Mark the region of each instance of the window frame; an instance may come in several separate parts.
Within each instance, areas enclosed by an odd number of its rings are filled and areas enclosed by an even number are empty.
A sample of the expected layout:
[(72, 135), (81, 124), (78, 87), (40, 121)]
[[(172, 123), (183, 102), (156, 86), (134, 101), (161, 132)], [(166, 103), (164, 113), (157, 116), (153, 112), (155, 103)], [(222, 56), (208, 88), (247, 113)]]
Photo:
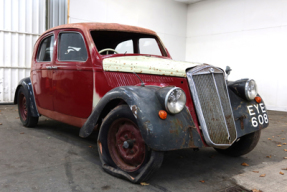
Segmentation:
[[(54, 48), (55, 44), (55, 39), (56, 41), (54, 33), (51, 33), (47, 35), (42, 38), (39, 44), (36, 55), (36, 62), (40, 63), (41, 62), (52, 62), (54, 58), (54, 50), (55, 46)], [(43, 41), (48, 38), (52, 36), (54, 36), (53, 49), (52, 57), (50, 61), (42, 61), (38, 60), (39, 52), (41, 48), (42, 44)]]
[[(57, 36), (57, 61), (62, 62), (80, 62), (84, 63), (88, 61), (89, 57), (89, 55), (86, 43), (84, 38), (81, 32), (77, 31), (60, 31)], [(86, 60), (60, 60), (59, 57), (59, 53), (60, 39), (60, 35), (63, 33), (75, 33), (80, 34), (81, 37), (85, 46), (86, 50), (87, 56)]]
[[(91, 39), (93, 44), (96, 49), (96, 52), (99, 57), (102, 58), (110, 57), (111, 56), (103, 55), (99, 54), (98, 52), (100, 51), (98, 46), (96, 43), (95, 33), (98, 31), (107, 32), (123, 32), (136, 34), (140, 34), (150, 36), (150, 37), (155, 39), (159, 47), (160, 51), (162, 55), (161, 56), (157, 55), (152, 55), (156, 57), (169, 58), (171, 59), (171, 57), (167, 49), (164, 44), (160, 38), (157, 34), (144, 33), (138, 32), (133, 32), (121, 30), (104, 30), (94, 29), (90, 29), (89, 32), (90, 37), (91, 35)], [(133, 40), (134, 54), (138, 55), (142, 55), (139, 53), (139, 38), (135, 37), (132, 37), (134, 38), (130, 38)], [(142, 54), (143, 55), (151, 55), (149, 54)]]

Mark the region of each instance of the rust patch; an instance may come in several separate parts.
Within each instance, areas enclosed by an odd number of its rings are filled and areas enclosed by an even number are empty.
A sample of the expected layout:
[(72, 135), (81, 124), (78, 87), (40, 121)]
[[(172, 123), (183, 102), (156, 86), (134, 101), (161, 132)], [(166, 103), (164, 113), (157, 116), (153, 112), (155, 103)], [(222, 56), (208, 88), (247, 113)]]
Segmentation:
[(184, 127), (183, 126), (182, 122), (178, 119), (174, 119), (172, 123), (173, 123), (176, 128), (176, 129), (180, 128)]
[[(195, 146), (193, 138), (192, 131), (193, 127), (188, 127), (190, 137), (189, 135), (190, 140), (189, 138), (188, 148), (189, 147), (194, 147)], [(195, 127), (195, 129), (196, 129), (196, 128)]]
[(247, 118), (246, 115), (244, 115), (235, 119), (236, 121), (239, 120), (240, 120), (241, 129), (244, 130), (244, 119)]
[(45, 32), (46, 33), (47, 33), (54, 30), (65, 28), (76, 28), (80, 29), (84, 31), (97, 30), (116, 31), (132, 32), (137, 33), (143, 33), (147, 34), (156, 35), (156, 34), (154, 31), (144, 28), (133, 26), (125, 25), (114, 23), (70, 23), (72, 24), (67, 24), (58, 26), (50, 29)]
[(137, 106), (136, 105), (132, 105), (131, 108), (131, 110), (136, 119), (137, 119)]
[(171, 134), (175, 134), (174, 133), (178, 135), (178, 130), (177, 129), (175, 130), (171, 130), (169, 131)]
[(185, 142), (186, 142), (184, 138), (183, 137), (183, 141), (181, 145), (181, 148), (184, 148), (185, 144)]
[(263, 130), (263, 125), (259, 123), (258, 127), (260, 131), (262, 128)]
[(242, 131), (244, 128), (244, 124), (243, 119), (240, 119), (240, 123)]

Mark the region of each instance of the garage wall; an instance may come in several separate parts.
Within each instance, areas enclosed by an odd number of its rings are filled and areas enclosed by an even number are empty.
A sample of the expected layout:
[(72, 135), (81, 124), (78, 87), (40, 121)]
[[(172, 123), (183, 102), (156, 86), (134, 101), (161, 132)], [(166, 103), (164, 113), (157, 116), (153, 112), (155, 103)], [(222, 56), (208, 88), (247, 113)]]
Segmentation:
[(14, 98), (14, 93), (20, 79), (30, 76), (30, 66), (32, 53), (34, 44), (38, 37), (45, 29), (45, 1), (33, 0), (0, 0), (0, 103), (7, 102), (12, 102)]
[(186, 24), (187, 4), (176, 2), (173, 0), (104, 0), (70, 0), (70, 23), (85, 22), (100, 22), (117, 23), (137, 26), (147, 28), (153, 30), (158, 33), (158, 34), (169, 51), (174, 60), (185, 60), (186, 36)]
[(208, 1), (202, 1), (188, 6), (187, 21), (187, 33), (186, 56), (186, 61), (198, 61), (216, 65), (225, 69), (226, 64), (233, 68), (229, 79), (234, 80), (247, 77), (255, 79), (257, 81), (259, 92), (265, 101), (268, 109), (272, 110), (287, 111), (287, 58), (286, 54), (287, 48), (287, 1), (277, 0), (212, 0)]
[(24, 78), (30, 76), (31, 59), (34, 45), (39, 36), (48, 28), (66, 23), (67, 17), (67, 0), (0, 0), (0, 103), (10, 103), (14, 101), (14, 94), (19, 81)]

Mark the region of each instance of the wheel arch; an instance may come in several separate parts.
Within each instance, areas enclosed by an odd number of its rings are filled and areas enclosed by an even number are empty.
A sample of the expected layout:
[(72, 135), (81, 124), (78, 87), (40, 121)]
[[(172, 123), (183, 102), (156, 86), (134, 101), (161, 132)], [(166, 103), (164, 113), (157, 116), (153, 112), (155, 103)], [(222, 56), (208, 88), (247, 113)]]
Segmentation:
[(185, 107), (179, 114), (168, 114), (167, 119), (163, 120), (159, 118), (158, 114), (159, 110), (164, 110), (164, 106), (160, 103), (156, 93), (161, 87), (151, 86), (142, 87), (140, 86), (127, 86), (123, 87), (118, 87), (110, 91), (100, 100), (85, 123), (80, 129), (79, 136), (84, 138), (89, 136), (93, 131), (96, 125), (101, 123), (102, 119), (115, 107), (121, 104), (127, 104), (135, 117), (144, 140), (148, 147), (160, 151), (165, 151), (177, 149), (188, 148), (202, 147), (203, 145), (188, 109)]
[(126, 104), (127, 106), (127, 104), (124, 99), (119, 98), (115, 98), (115, 99), (110, 100), (104, 107), (101, 112), (96, 122), (96, 125), (94, 126), (100, 127), (102, 123), (102, 120), (107, 116), (110, 111), (117, 107), (117, 106)]
[(21, 87), (23, 87), (23, 88), (25, 92), (27, 96), (28, 94), (29, 103), (31, 111), (31, 115), (34, 117), (38, 117), (40, 116), (38, 112), (35, 100), (33, 89), (31, 82), (31, 81), (30, 77), (25, 77), (27, 78), (24, 78), (19, 82), (15, 92), (14, 99), (14, 104), (18, 104), (18, 94)]

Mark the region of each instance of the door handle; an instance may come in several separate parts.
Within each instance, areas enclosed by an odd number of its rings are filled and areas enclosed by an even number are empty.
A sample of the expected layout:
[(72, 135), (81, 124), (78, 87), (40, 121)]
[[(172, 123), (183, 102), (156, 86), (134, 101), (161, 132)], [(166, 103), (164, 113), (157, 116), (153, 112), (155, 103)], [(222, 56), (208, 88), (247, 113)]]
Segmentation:
[(52, 66), (52, 69), (57, 69), (57, 66)]
[(51, 66), (46, 66), (46, 69), (51, 69)]

